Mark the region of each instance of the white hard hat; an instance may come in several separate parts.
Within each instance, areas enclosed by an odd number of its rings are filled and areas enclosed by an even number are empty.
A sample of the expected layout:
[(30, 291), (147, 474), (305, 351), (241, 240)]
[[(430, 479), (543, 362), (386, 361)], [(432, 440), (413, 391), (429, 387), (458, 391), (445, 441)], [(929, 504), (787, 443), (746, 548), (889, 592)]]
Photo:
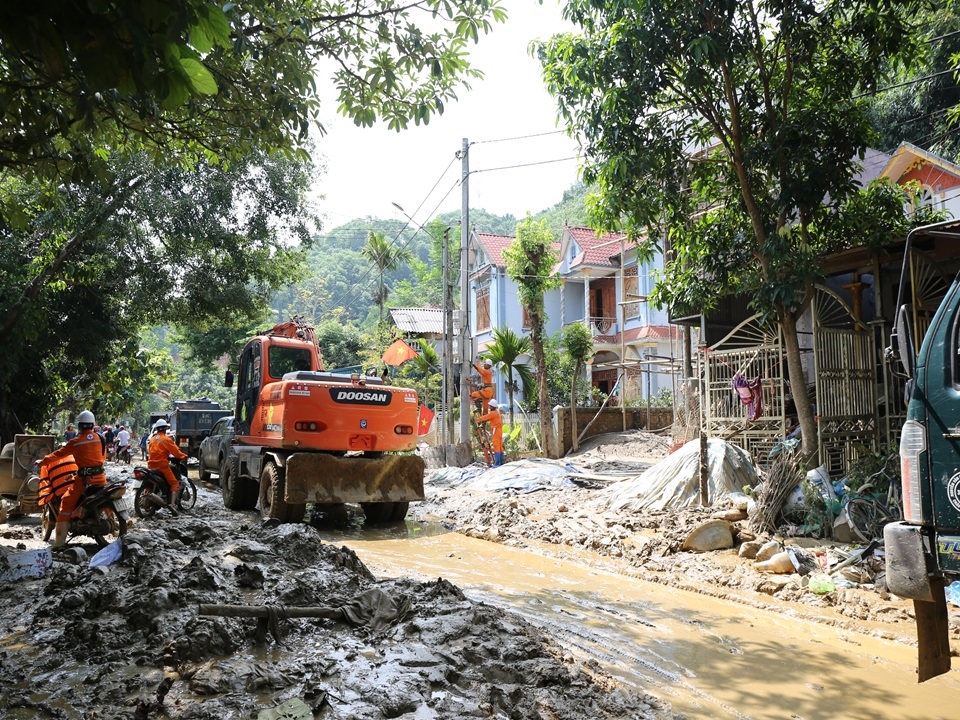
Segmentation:
[(154, 430), (158, 430), (162, 428), (166, 428), (169, 427), (169, 423), (164, 419), (162, 418), (157, 420), (153, 427)]
[(489, 359), (485, 359), (483, 362), (484, 366), (487, 367), (492, 367), (492, 361)]
[(95, 418), (92, 412), (88, 410), (85, 410), (80, 413), (77, 418), (77, 423), (80, 425), (88, 425), (92, 427), (96, 424)]
[(489, 403), (489, 407), (494, 408), (494, 409), (499, 408), (499, 403), (495, 399), (491, 399)]

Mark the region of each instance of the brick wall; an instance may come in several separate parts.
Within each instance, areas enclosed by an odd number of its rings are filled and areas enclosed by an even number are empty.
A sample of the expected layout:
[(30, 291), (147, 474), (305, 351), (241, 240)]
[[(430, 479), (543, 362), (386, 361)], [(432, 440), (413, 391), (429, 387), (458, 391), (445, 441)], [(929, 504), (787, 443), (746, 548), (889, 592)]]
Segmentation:
[[(581, 443), (594, 436), (611, 432), (623, 432), (623, 412), (621, 408), (604, 408), (583, 436)], [(556, 409), (556, 420), (558, 431), (561, 458), (572, 448), (571, 413), (569, 406)], [(659, 430), (671, 426), (673, 422), (673, 408), (651, 408), (649, 430)], [(627, 408), (626, 413), (626, 429), (643, 429), (648, 427), (646, 408)], [(577, 408), (577, 422), (578, 434), (583, 433), (584, 429), (597, 414), (597, 408)]]

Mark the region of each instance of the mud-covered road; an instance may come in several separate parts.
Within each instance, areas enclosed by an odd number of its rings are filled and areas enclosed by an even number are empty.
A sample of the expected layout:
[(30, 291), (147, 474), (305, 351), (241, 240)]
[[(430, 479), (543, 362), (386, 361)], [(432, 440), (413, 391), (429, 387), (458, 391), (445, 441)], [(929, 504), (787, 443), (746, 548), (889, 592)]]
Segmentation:
[[(799, 576), (759, 574), (733, 550), (707, 553), (679, 552), (682, 537), (712, 511), (612, 513), (602, 505), (603, 484), (533, 492), (480, 492), (469, 484), (432, 483), (428, 475), (426, 502), (413, 504), (407, 522), (384, 528), (365, 528), (355, 512), (352, 526), (337, 528), (262, 524), (258, 514), (225, 511), (215, 485), (203, 485), (196, 510), (175, 520), (164, 512), (132, 526), (122, 562), (97, 570), (60, 561), (40, 579), (0, 584), (0, 718), (106, 719), (131, 718), (379, 719), (388, 718), (644, 719), (701, 718), (953, 718), (960, 693), (960, 671), (916, 685), (914, 631), (909, 606), (873, 582), (812, 594)], [(43, 546), (36, 516), (0, 523), (0, 553)], [(659, 438), (642, 437), (616, 451), (597, 445), (604, 462), (654, 461), (666, 451)], [(267, 619), (199, 615), (199, 604), (266, 607)], [(320, 617), (285, 618), (284, 608), (320, 608)]]

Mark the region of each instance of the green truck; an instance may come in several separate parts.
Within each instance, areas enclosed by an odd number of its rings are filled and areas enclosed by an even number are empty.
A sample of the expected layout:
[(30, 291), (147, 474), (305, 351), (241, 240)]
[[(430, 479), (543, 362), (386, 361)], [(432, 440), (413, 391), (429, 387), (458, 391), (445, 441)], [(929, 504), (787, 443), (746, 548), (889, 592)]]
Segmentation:
[[(884, 526), (884, 543), (887, 586), (895, 595), (913, 600), (918, 632), (918, 673), (920, 683), (950, 670), (949, 627), (945, 588), (953, 581), (960, 581), (960, 274), (950, 280), (960, 267), (960, 221), (954, 220), (913, 229), (907, 238), (896, 308), (898, 313), (886, 356), (905, 377), (906, 419), (901, 430), (900, 451), (904, 520)], [(913, 257), (921, 248), (935, 259), (949, 286), (938, 305), (911, 300), (916, 297)]]

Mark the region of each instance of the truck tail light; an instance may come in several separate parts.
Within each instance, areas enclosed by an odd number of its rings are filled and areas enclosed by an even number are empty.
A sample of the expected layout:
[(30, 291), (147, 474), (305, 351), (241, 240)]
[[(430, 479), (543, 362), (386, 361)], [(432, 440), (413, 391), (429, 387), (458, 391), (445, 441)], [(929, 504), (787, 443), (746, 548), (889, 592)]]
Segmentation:
[(321, 432), (326, 430), (326, 424), (322, 422), (312, 421), (297, 421), (294, 425), (295, 430), (301, 432)]
[(914, 420), (909, 420), (903, 424), (900, 443), (901, 477), (903, 500), (904, 518), (907, 522), (918, 523), (922, 521), (920, 463), (920, 454), (927, 449), (926, 431), (922, 424)]
[(402, 435), (412, 435), (414, 432), (413, 426), (399, 425), (394, 428), (395, 434)]

